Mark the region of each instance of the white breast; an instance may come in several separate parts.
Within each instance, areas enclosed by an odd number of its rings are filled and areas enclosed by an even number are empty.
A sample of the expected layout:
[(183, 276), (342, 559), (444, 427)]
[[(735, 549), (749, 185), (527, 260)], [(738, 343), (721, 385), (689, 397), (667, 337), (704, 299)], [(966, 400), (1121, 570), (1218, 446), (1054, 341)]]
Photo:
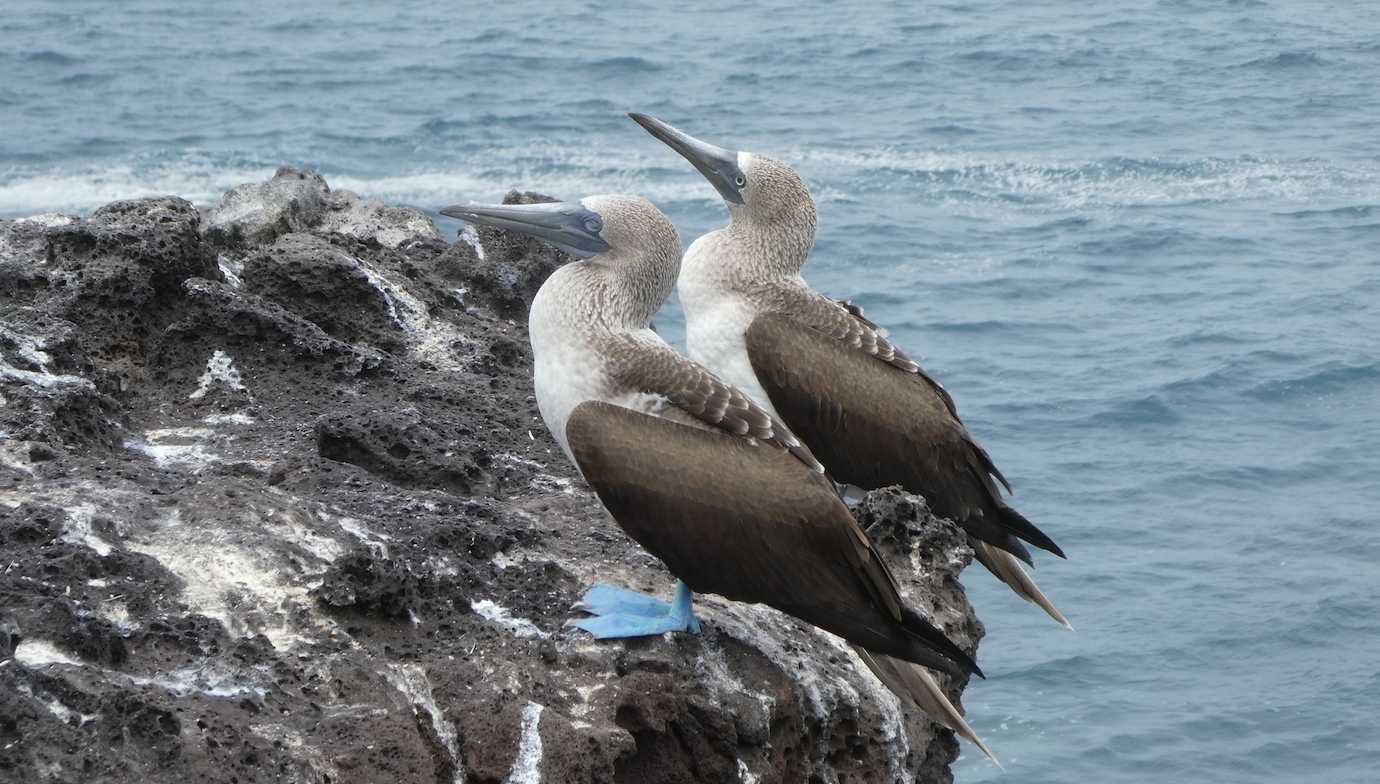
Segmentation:
[(780, 419), (755, 374), (746, 350), (745, 334), (758, 312), (751, 301), (724, 285), (715, 267), (722, 260), (709, 258), (717, 251), (718, 232), (700, 237), (685, 253), (677, 289), (686, 319), (687, 349), (689, 356), (753, 398), (774, 416)]
[[(529, 316), (529, 331), (534, 357), (534, 389), (538, 408), (545, 423), (571, 462), (575, 463), (567, 439), (566, 426), (573, 410), (586, 401), (601, 401), (652, 414), (660, 414), (667, 404), (664, 397), (618, 389), (609, 379), (604, 358), (571, 319), (579, 317), (565, 305), (575, 300), (562, 300), (560, 294), (565, 280), (556, 277), (563, 271), (559, 269), (536, 295)], [(648, 329), (634, 334), (636, 338), (661, 342), (660, 338)]]

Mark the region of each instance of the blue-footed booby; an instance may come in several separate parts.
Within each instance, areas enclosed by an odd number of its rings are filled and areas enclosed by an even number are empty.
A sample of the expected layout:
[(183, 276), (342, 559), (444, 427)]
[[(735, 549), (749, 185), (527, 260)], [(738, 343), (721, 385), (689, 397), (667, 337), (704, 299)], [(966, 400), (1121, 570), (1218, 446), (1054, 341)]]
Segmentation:
[(1010, 493), (1010, 485), (962, 423), (949, 392), (886, 338), (885, 333), (850, 302), (833, 300), (811, 289), (800, 274), (814, 243), (817, 213), (807, 186), (792, 168), (770, 157), (720, 148), (695, 138), (654, 117), (635, 113), (629, 115), (653, 136), (686, 158), (717, 190), (730, 212), (730, 225), (697, 238), (684, 255), (677, 291), (686, 317), (688, 355), (749, 394), (799, 436), (838, 481), (866, 489), (897, 485), (924, 496), (935, 513), (964, 527), (979, 561), (1023, 598), (1041, 607), (1060, 624), (1072, 628), (1018, 562), (1032, 563), (1025, 542), (1064, 557), (1057, 544), (1003, 500), (997, 482)]
[(677, 353), (650, 328), (650, 320), (675, 287), (682, 251), (674, 226), (653, 204), (637, 196), (607, 195), (564, 203), (517, 205), (456, 205), (439, 212), (465, 221), (512, 229), (550, 242), (578, 259), (557, 269), (539, 289), (529, 313), (537, 407), (553, 436), (621, 528), (668, 567), (678, 580), (672, 604), (614, 586), (594, 585), (580, 606), (594, 616), (573, 623), (602, 639), (699, 630), (692, 609), (692, 592), (713, 593), (737, 601), (766, 604), (849, 641), (887, 685), (992, 755), (920, 664), (959, 676), (981, 673), (974, 661), (901, 598), (895, 579), (811, 452), (762, 406), (702, 366)]

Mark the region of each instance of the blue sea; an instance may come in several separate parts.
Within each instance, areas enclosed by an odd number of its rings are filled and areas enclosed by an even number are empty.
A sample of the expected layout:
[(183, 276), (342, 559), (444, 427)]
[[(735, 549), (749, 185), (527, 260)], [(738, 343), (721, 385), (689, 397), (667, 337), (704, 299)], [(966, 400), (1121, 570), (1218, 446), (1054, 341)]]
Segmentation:
[[(807, 278), (820, 290), (857, 301), (954, 393), (961, 413), (1017, 488), (1016, 505), (1065, 546), (1070, 560), (1040, 559), (1037, 579), (1079, 630), (1067, 633), (977, 569), (965, 581), (989, 631), (979, 658), (990, 679), (973, 684), (964, 700), (973, 724), (1006, 763), (1005, 775), (967, 749), (955, 772), (960, 782), (1377, 782), (1380, 771), (1380, 4), (1306, 1), (973, 2), (907, 7), (801, 0), (753, 4), (708, 0), (663, 11), (659, 3), (42, 2), (6, 0), (0, 33), (0, 216), (88, 210), (115, 198), (171, 192), (208, 204), (233, 184), (266, 178), (281, 163), (319, 168), (333, 186), (431, 210), (459, 200), (496, 200), (514, 186), (571, 198), (602, 192), (638, 192), (654, 200), (677, 222), (686, 243), (727, 220), (714, 190), (680, 159), (623, 116), (628, 109), (651, 113), (718, 144), (772, 155), (795, 165), (812, 185), (822, 220)], [(665, 335), (683, 340), (674, 300), (657, 321)]]

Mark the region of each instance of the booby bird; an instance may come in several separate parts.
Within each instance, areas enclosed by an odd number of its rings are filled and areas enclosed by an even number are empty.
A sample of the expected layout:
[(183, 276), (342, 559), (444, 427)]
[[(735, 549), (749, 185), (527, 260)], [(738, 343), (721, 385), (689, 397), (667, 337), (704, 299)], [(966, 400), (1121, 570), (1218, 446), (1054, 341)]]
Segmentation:
[(650, 327), (650, 320), (674, 288), (682, 254), (673, 224), (651, 203), (637, 196), (592, 196), (576, 202), (521, 205), (458, 205), (439, 211), (448, 217), (515, 230), (550, 242), (578, 259), (557, 269), (539, 289), (528, 316), (537, 404), (545, 424), (619, 526), (678, 577), (673, 603), (598, 583), (582, 599), (582, 608), (594, 616), (574, 623), (601, 639), (699, 630), (691, 608), (693, 592), (712, 593), (743, 602), (767, 604), (852, 642), (871, 668), (904, 672), (885, 681), (992, 756), (928, 673), (905, 662), (959, 675), (982, 673), (973, 661), (940, 631), (904, 603), (892, 575), (810, 451), (760, 405), (700, 365), (674, 351)]
[(685, 313), (689, 355), (750, 395), (799, 436), (838, 481), (866, 489), (897, 485), (925, 496), (935, 513), (963, 526), (980, 562), (1021, 597), (1036, 604), (1063, 626), (1072, 627), (1018, 563), (1032, 561), (1025, 542), (1064, 557), (1057, 544), (1003, 500), (997, 482), (1010, 493), (1010, 485), (965, 427), (948, 392), (886, 338), (884, 332), (851, 303), (833, 300), (811, 289), (800, 274), (814, 242), (817, 214), (807, 186), (794, 170), (779, 161), (753, 153), (732, 151), (701, 141), (654, 117), (632, 112), (629, 117), (688, 160), (716, 188), (730, 212), (730, 225), (699, 237), (685, 253), (677, 290)]

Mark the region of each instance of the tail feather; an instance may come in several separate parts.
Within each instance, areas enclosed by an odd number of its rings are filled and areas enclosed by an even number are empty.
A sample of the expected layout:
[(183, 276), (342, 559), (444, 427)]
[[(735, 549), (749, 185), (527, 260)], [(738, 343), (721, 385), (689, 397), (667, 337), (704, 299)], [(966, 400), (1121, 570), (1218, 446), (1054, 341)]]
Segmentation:
[(1067, 619), (1044, 594), (1013, 554), (975, 538), (969, 537), (977, 559), (1000, 580), (1006, 584), (1020, 597), (1040, 607), (1052, 618), (1066, 628), (1072, 631), (1073, 627)]
[(1004, 504), (999, 504), (998, 512), (1002, 526), (1016, 536), (1035, 546), (1052, 553), (1061, 558), (1066, 558), (1064, 552), (1052, 539), (1016, 510)]
[(909, 702), (936, 722), (948, 728), (978, 747), (987, 758), (1000, 768), (1001, 764), (943, 692), (935, 678), (923, 667), (886, 656), (875, 655), (855, 645), (854, 650), (878, 679), (904, 702)]

